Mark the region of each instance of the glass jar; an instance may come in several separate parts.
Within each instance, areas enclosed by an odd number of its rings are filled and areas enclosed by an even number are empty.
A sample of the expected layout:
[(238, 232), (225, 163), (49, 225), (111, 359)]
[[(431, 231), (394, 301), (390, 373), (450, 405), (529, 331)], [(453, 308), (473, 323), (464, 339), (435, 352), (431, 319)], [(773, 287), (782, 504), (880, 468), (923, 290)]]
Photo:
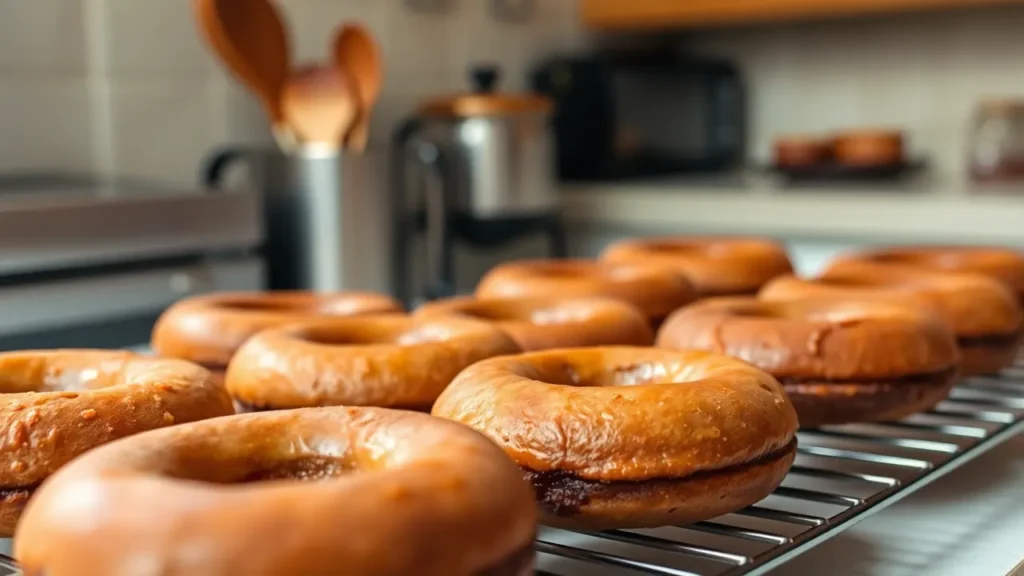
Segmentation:
[(968, 165), (972, 179), (977, 182), (1009, 182), (1024, 181), (1024, 100), (992, 100), (980, 103), (973, 120), (968, 145)]

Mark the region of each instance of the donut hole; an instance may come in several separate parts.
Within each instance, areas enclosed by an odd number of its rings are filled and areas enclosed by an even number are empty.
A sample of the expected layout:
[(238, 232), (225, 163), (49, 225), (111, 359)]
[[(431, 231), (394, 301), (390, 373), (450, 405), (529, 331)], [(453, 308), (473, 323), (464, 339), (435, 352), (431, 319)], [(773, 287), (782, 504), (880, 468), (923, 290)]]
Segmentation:
[(872, 255), (871, 260), (877, 263), (886, 264), (920, 266), (955, 269), (963, 263), (963, 254), (950, 251), (948, 252), (895, 253), (885, 253)]
[(560, 263), (558, 264), (552, 264), (538, 267), (535, 271), (539, 276), (553, 279), (572, 278), (576, 278), (583, 276), (591, 275), (595, 273), (596, 268), (579, 263)]
[(569, 364), (565, 364), (552, 370), (547, 370), (541, 375), (541, 379), (550, 384), (579, 387), (606, 387), (629, 386), (671, 382), (672, 378), (664, 365), (656, 362), (642, 362), (637, 364), (621, 365), (598, 370), (592, 369), (585, 369)]
[(242, 459), (231, 461), (206, 462), (200, 457), (189, 458), (187, 462), (170, 473), (174, 478), (224, 485), (242, 484), (271, 481), (313, 481), (334, 478), (355, 471), (350, 465), (340, 458), (319, 455), (277, 459), (271, 457)]
[(545, 306), (533, 309), (525, 309), (521, 307), (505, 306), (481, 306), (467, 307), (458, 311), (459, 315), (483, 321), (496, 322), (523, 321), (538, 325), (556, 325), (584, 320), (590, 317), (590, 313), (582, 307), (568, 306)]
[(653, 253), (672, 255), (673, 254), (690, 254), (698, 252), (705, 252), (706, 246), (698, 246), (694, 244), (679, 242), (652, 242), (644, 245), (644, 250)]
[(314, 312), (319, 310), (319, 306), (299, 305), (292, 302), (288, 302), (271, 299), (264, 299), (260, 300), (248, 300), (228, 301), (220, 303), (220, 307), (232, 310), (244, 312), (298, 312), (305, 311)]
[(313, 327), (303, 331), (299, 336), (302, 340), (314, 344), (328, 346), (342, 346), (361, 345), (382, 344), (388, 342), (387, 334), (372, 330), (361, 330), (331, 329), (320, 327)]
[(448, 340), (455, 334), (453, 328), (441, 323), (429, 323), (416, 325), (381, 323), (361, 323), (353, 326), (312, 326), (304, 329), (297, 336), (306, 342), (327, 346), (392, 345), (408, 346)]
[(777, 308), (768, 306), (762, 303), (752, 304), (732, 307), (730, 314), (737, 317), (762, 318), (781, 318), (785, 316)]
[(29, 375), (17, 371), (7, 372), (0, 372), (0, 393), (8, 394), (29, 393), (43, 393), (64, 392), (60, 397), (71, 399), (77, 397), (76, 392), (100, 389), (123, 384), (126, 380), (125, 361), (118, 359), (112, 359), (105, 362), (97, 362), (93, 367), (68, 367), (47, 369), (40, 375), (33, 374)]
[(503, 306), (493, 306), (476, 305), (472, 306), (467, 306), (458, 310), (457, 313), (462, 316), (485, 321), (503, 321), (519, 319), (522, 315), (519, 312)]
[(814, 282), (826, 287), (839, 288), (867, 288), (878, 287), (884, 284), (880, 281), (866, 278), (854, 277), (841, 276), (837, 277), (831, 277), (818, 279)]
[(282, 480), (311, 481), (330, 479), (352, 472), (352, 469), (339, 459), (321, 456), (312, 456), (303, 458), (288, 460), (258, 467), (250, 471), (236, 483), (245, 483)]

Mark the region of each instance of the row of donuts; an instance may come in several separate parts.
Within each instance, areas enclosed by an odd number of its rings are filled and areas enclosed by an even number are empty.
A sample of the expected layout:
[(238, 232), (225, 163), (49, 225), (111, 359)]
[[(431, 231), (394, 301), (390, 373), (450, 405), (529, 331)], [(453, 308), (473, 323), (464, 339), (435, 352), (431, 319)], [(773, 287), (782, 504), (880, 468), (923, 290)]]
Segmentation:
[[(993, 374), (1013, 364), (1021, 348), (1024, 293), (1024, 254), (1001, 248), (931, 246), (877, 249), (840, 256), (816, 278), (795, 277), (782, 248), (768, 241), (751, 239), (658, 238), (628, 241), (610, 246), (601, 256), (602, 263), (660, 263), (696, 279), (701, 294), (714, 296), (678, 310), (659, 327), (658, 347), (713, 350), (746, 360), (772, 374), (783, 383), (805, 427), (861, 421), (892, 420), (926, 409), (943, 399), (957, 376)], [(744, 282), (724, 283), (721, 278), (742, 278)], [(755, 296), (724, 297), (720, 295), (747, 293)], [(480, 287), (489, 290), (487, 277)]]
[[(478, 360), (511, 352), (614, 345), (706, 350), (740, 358), (768, 372), (783, 384), (805, 427), (899, 418), (931, 407), (944, 398), (958, 376), (996, 373), (1013, 363), (1023, 340), (1024, 257), (1014, 251), (988, 248), (924, 248), (877, 251), (839, 258), (818, 278), (797, 278), (782, 247), (762, 239), (658, 238), (611, 245), (600, 260), (546, 260), (505, 263), (485, 275), (473, 296), (431, 302), (406, 317), (395, 301), (376, 294), (313, 295), (309, 294), (220, 295), (183, 302), (167, 312), (154, 330), (153, 347), (162, 355), (192, 360), (226, 376), (227, 387), (243, 412), (325, 405), (368, 405), (428, 410), (457, 373)], [(331, 322), (264, 330), (285, 323), (332, 316)], [(333, 344), (387, 343), (401, 346), (339, 349)], [(353, 364), (371, 363), (375, 370), (357, 369)]]
[[(154, 347), (163, 354), (188, 358), (223, 373), (233, 396), (247, 411), (342, 403), (425, 409), (483, 432), (520, 466), (491, 465), (492, 475), (472, 471), (483, 464), (456, 449), (446, 467), (474, 498), (487, 493), (481, 480), (507, 488), (509, 506), (460, 500), (460, 518), (445, 517), (470, 544), (437, 566), (422, 563), (429, 549), (444, 549), (451, 541), (415, 530), (406, 559), (421, 573), (479, 573), (465, 568), (527, 559), (533, 521), (512, 478), (525, 471), (548, 523), (600, 527), (653, 526), (708, 518), (754, 503), (775, 488), (787, 471), (794, 455), (796, 418), (777, 381), (750, 366), (716, 354), (643, 348), (599, 348), (510, 355), (519, 349), (616, 344), (649, 345), (660, 323), (659, 346), (711, 349), (743, 358), (779, 376), (791, 398), (811, 399), (823, 420), (888, 419), (932, 405), (946, 394), (963, 348), (981, 346), (990, 372), (1019, 344), (1020, 310), (997, 280), (960, 273), (936, 273), (928, 269), (974, 267), (982, 255), (990, 269), (973, 271), (1010, 283), (1009, 265), (991, 266), (992, 251), (947, 248), (935, 264), (864, 256), (841, 260), (833, 269), (856, 260), (856, 273), (810, 280), (777, 278), (760, 291), (796, 281), (804, 292), (762, 299), (710, 299), (676, 310), (699, 294), (754, 293), (779, 272), (740, 288), (681, 280), (698, 274), (665, 273), (670, 255), (714, 258), (719, 266), (738, 242), (658, 239), (650, 242), (653, 263), (642, 254), (612, 263), (576, 261), (516, 263), (498, 268), (480, 283), (479, 297), (432, 304), (408, 318), (390, 298), (373, 295), (314, 296), (307, 294), (221, 295), (182, 303), (166, 313), (154, 332)], [(291, 450), (311, 434), (357, 449), (374, 443), (359, 430), (371, 429), (408, 449), (432, 458), (442, 448), (419, 439), (425, 436), (487, 452), (437, 418), (369, 409), (323, 409), (241, 416), (174, 427), (97, 450), (51, 483), (18, 556), (60, 575), (54, 556), (76, 550), (97, 562), (121, 562), (111, 550), (81, 550), (82, 526), (116, 528), (164, 562), (184, 563), (164, 537), (127, 522), (125, 490), (110, 490), (90, 508), (70, 511), (107, 520), (75, 523), (76, 531), (54, 525), (70, 513), (58, 496), (99, 477), (135, 478), (148, 468), (137, 459), (181, 451), (188, 456), (160, 469), (160, 475), (225, 483), (283, 477), (319, 478), (333, 475), (339, 466), (359, 467), (356, 452), (328, 459), (314, 447), (310, 454), (283, 454), (280, 446), (235, 464), (208, 438), (229, 439), (252, 435), (276, 433)], [(114, 392), (127, 382), (144, 391), (166, 390), (166, 378), (183, 382), (184, 364), (154, 366), (161, 360), (91, 358), (105, 369), (86, 386)], [(42, 410), (31, 409), (3, 436), (17, 439), (19, 430), (50, 432), (24, 444), (37, 449), (71, 425), (100, 421), (110, 434), (141, 401), (121, 399), (120, 412), (77, 406), (73, 416), (37, 426)], [(316, 554), (281, 553), (280, 571), (244, 573), (317, 573), (318, 567), (359, 565), (352, 549)], [(20, 376), (30, 379), (42, 370), (62, 386), (83, 376), (58, 352)], [(167, 409), (156, 413), (164, 425), (190, 420)], [(301, 518), (322, 528), (329, 521), (309, 511)], [(386, 534), (371, 532), (367, 542), (385, 547)], [(943, 311), (963, 317), (958, 334)], [(264, 541), (254, 557), (275, 556)], [(213, 557), (187, 565), (192, 569), (210, 567)], [(356, 514), (354, 523), (382, 524)], [(480, 509), (494, 513), (482, 527)], [(1001, 318), (1014, 330), (994, 330)], [(521, 548), (493, 545), (495, 537)], [(71, 553), (68, 570), (83, 559)], [(273, 522), (293, 518), (282, 510)]]

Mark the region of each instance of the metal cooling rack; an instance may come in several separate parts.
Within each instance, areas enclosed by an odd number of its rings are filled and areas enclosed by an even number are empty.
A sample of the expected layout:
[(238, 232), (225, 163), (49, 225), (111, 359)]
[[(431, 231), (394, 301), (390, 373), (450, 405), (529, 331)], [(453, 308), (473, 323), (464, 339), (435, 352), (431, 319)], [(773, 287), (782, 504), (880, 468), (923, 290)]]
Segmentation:
[(799, 433), (798, 456), (788, 476), (773, 494), (753, 507), (709, 521), (685, 526), (583, 533), (542, 527), (537, 540), (537, 570), (541, 576), (624, 576), (647, 575), (697, 576), (730, 576), (763, 574), (912, 493), (1024, 430), (1024, 361), (1016, 366), (998, 377), (968, 378), (955, 388), (948, 399), (933, 410), (894, 423), (849, 425)]
[[(694, 576), (729, 576), (762, 574), (826, 540), (996, 446), (1024, 429), (1024, 361), (997, 378), (973, 378), (963, 381), (938, 408), (894, 423), (850, 425), (800, 433), (797, 460), (780, 488), (757, 505), (710, 521), (685, 526), (589, 533), (542, 528), (537, 541), (537, 573), (542, 576), (626, 576), (649, 575)], [(20, 575), (13, 560), (0, 553), (0, 576)]]

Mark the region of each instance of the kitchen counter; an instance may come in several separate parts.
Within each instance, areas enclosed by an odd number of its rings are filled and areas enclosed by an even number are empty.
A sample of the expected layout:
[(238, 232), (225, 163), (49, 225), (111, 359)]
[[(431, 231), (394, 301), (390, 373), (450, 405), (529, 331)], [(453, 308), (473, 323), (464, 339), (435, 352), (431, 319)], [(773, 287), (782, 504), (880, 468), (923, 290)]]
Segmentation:
[(995, 193), (971, 194), (969, 190), (950, 187), (930, 186), (821, 187), (781, 188), (763, 180), (736, 177), (712, 180), (685, 180), (566, 186), (562, 191), (563, 207), (568, 221), (575, 226), (616, 228), (649, 233), (748, 233), (800, 238), (865, 239), (894, 242), (905, 241), (990, 243), (1024, 245), (1024, 194)]

